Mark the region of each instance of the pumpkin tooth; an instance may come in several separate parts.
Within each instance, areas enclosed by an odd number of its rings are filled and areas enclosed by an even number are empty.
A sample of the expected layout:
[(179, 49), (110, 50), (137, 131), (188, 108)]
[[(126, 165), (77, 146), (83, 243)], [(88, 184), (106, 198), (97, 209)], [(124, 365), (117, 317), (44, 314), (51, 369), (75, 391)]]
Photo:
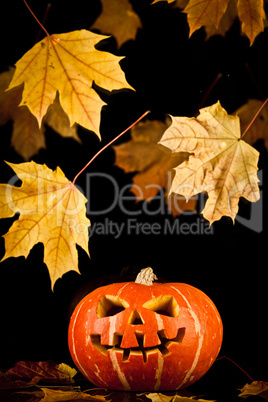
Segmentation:
[(130, 352), (132, 350), (128, 349), (123, 349), (123, 354), (122, 361), (126, 361), (129, 360)]
[(181, 343), (184, 337), (185, 333), (185, 327), (182, 327), (178, 329), (177, 334), (174, 338), (168, 338), (163, 330), (159, 331), (158, 330), (158, 335), (161, 341), (161, 344), (165, 344), (171, 341), (178, 343)]
[(91, 341), (95, 348), (97, 348), (102, 354), (107, 355), (107, 350), (108, 350), (106, 345), (102, 345), (101, 342), (101, 336), (97, 334), (91, 334)]
[(171, 341), (179, 343), (181, 343), (185, 335), (185, 329), (186, 331), (185, 327), (182, 327), (178, 329), (177, 336), (175, 338), (171, 339)]
[(181, 343), (184, 337), (185, 333), (185, 326), (178, 329), (176, 337), (169, 340), (166, 335), (164, 330), (157, 331), (157, 334), (159, 341), (157, 346), (155, 345), (148, 347), (144, 347), (145, 334), (139, 333), (132, 334), (135, 336), (137, 342), (137, 346), (124, 348), (122, 344), (123, 335), (117, 334), (113, 335), (113, 345), (105, 345), (101, 343), (101, 335), (95, 334), (91, 335), (91, 339), (92, 343), (102, 354), (107, 355), (108, 350), (112, 349), (122, 353), (122, 361), (126, 361), (129, 360), (131, 355), (142, 356), (145, 363), (147, 362), (148, 358), (148, 354), (160, 352), (163, 356), (170, 354), (169, 347), (174, 343)]

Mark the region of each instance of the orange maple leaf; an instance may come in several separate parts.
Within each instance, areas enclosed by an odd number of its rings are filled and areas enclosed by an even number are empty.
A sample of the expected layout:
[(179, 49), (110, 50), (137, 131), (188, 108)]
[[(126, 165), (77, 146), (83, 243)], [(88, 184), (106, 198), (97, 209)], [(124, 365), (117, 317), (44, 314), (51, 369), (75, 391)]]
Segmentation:
[(206, 37), (208, 40), (211, 36), (216, 35), (220, 35), (224, 37), (231, 27), (238, 16), (237, 9), (237, 1), (235, 0), (230, 0), (228, 4), (228, 6), (225, 13), (221, 19), (217, 28), (213, 25), (209, 25), (205, 26), (205, 30), (207, 35)]
[(196, 0), (190, 0), (189, 3), (184, 10), (185, 13), (187, 13), (187, 18), (190, 29), (190, 36), (198, 29), (203, 26), (209, 25), (213, 25), (217, 28), (221, 19), (225, 12), (227, 8), (229, 0), (202, 0), (204, 1)]
[(4, 235), (6, 252), (2, 260), (10, 257), (27, 256), (34, 245), (40, 242), (44, 243), (44, 260), (49, 270), (52, 288), (56, 280), (71, 269), (78, 272), (78, 256), (76, 244), (82, 247), (88, 255), (88, 229), (90, 222), (86, 217), (86, 209), (85, 204), (87, 200), (71, 181), (67, 179), (59, 167), (54, 172), (45, 165), (40, 165), (32, 162), (17, 164), (7, 163), (22, 181), (22, 185), (19, 187), (7, 184), (0, 184), (0, 218), (7, 218), (19, 213), (19, 219), (14, 222), (8, 232)]
[(257, 35), (264, 30), (264, 23), (263, 21), (266, 17), (264, 9), (263, 0), (238, 0), (237, 6), (238, 14), (240, 20), (242, 24), (242, 31), (247, 35), (250, 40), (250, 44), (252, 45)]
[(41, 41), (34, 45), (16, 64), (16, 70), (8, 90), (24, 83), (23, 95), (20, 105), (26, 105), (36, 117), (40, 126), (43, 118), (48, 108), (53, 102), (58, 90), (60, 103), (69, 118), (71, 126), (76, 122), (87, 129), (92, 130), (100, 137), (99, 129), (101, 109), (104, 103), (92, 86), (93, 81), (99, 86), (110, 91), (123, 88), (133, 89), (127, 82), (123, 72), (120, 68), (119, 61), (124, 57), (119, 57), (107, 52), (96, 50), (95, 45), (108, 36), (98, 35), (86, 30), (81, 30), (62, 34), (49, 35)]
[[(169, 127), (169, 122), (153, 121), (148, 121), (137, 124), (131, 131), (132, 140), (114, 147), (116, 154), (116, 159), (115, 164), (121, 168), (126, 172), (137, 172), (133, 178), (133, 184), (131, 191), (137, 196), (137, 201), (146, 200), (151, 201), (154, 196), (163, 188), (167, 190), (170, 181), (173, 168), (185, 160), (189, 155), (185, 153), (172, 153), (165, 148), (157, 144), (164, 132)], [(192, 199), (188, 204), (183, 197), (178, 195), (171, 197), (166, 197), (167, 204), (173, 215), (179, 215), (185, 210), (193, 210), (196, 205), (196, 199)]]
[(239, 117), (228, 115), (218, 102), (210, 107), (201, 109), (198, 118), (178, 117), (172, 117), (173, 123), (165, 132), (160, 143), (175, 152), (188, 152), (193, 154), (184, 162), (175, 168), (176, 174), (173, 180), (170, 192), (184, 195), (186, 199), (205, 190), (209, 195), (202, 213), (211, 224), (223, 216), (229, 216), (234, 220), (238, 210), (239, 197), (243, 197), (252, 202), (256, 202), (260, 196), (258, 185), (257, 168), (259, 153), (252, 147), (241, 139)]
[[(251, 45), (252, 45), (257, 35), (264, 30), (264, 20), (266, 17), (264, 7), (263, 0), (203, 0), (176, 0), (175, 5), (180, 8), (183, 8), (183, 12), (187, 13), (187, 18), (190, 29), (190, 36), (198, 29), (204, 26), (209, 37), (215, 34), (219, 34), (224, 35), (231, 26), (237, 16), (238, 16), (242, 25), (242, 31), (248, 36)], [(162, 0), (156, 0), (151, 4), (153, 4)], [(169, 3), (173, 2), (170, 0), (165, 0)]]
[(128, 0), (102, 0), (102, 11), (100, 15), (91, 27), (91, 29), (98, 29), (103, 33), (110, 34), (114, 35), (120, 49), (122, 44), (131, 39), (135, 39), (138, 28), (141, 28), (142, 26), (139, 16), (135, 13), (131, 5)]

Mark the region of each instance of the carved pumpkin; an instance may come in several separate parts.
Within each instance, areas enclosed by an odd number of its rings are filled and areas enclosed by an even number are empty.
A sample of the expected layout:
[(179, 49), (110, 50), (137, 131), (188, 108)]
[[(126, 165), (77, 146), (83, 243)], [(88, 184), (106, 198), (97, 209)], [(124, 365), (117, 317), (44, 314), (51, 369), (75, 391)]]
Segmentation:
[[(114, 390), (137, 391), (145, 391), (174, 390), (184, 388), (196, 381), (207, 372), (217, 357), (222, 343), (222, 324), (220, 316), (213, 302), (203, 292), (192, 286), (181, 283), (160, 284), (149, 281), (148, 285), (134, 282), (117, 283), (101, 287), (88, 294), (76, 307), (70, 322), (68, 339), (70, 352), (77, 367), (89, 381), (100, 387)], [(154, 276), (150, 267), (141, 271), (138, 277), (149, 273)]]

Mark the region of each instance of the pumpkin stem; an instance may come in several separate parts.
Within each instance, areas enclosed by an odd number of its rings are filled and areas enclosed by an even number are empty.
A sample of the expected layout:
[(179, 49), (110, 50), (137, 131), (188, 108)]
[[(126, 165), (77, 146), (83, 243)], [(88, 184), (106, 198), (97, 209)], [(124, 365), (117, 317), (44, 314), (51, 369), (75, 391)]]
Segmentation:
[(153, 273), (153, 269), (151, 267), (147, 267), (147, 268), (142, 269), (139, 273), (136, 278), (135, 283), (143, 284), (149, 286), (153, 285), (153, 281), (158, 279), (156, 275)]

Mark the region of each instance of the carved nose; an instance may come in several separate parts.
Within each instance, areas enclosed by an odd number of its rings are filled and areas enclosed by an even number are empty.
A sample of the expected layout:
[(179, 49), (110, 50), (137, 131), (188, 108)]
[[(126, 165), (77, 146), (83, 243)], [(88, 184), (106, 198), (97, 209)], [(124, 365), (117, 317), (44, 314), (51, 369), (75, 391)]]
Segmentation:
[(132, 312), (130, 316), (128, 324), (129, 323), (131, 325), (143, 325), (144, 323), (144, 322), (139, 312), (135, 310), (135, 311)]

